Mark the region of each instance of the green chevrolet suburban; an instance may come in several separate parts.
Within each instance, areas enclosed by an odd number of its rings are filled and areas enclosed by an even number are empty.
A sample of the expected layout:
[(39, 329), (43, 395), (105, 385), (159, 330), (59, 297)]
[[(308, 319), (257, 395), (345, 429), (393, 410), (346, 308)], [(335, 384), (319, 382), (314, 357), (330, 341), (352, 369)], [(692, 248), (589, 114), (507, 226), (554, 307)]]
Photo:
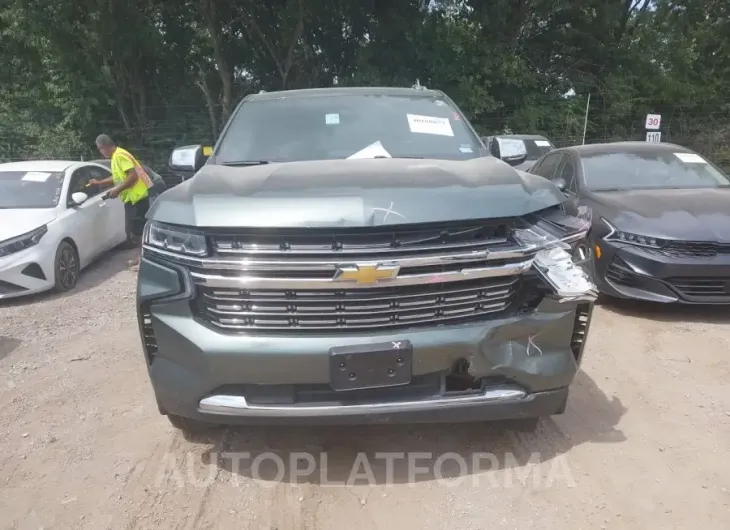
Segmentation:
[(491, 155), (460, 109), (443, 92), (417, 88), (332, 88), (261, 93), (247, 96), (232, 114), (209, 158), (200, 146), (184, 146), (171, 153), (171, 169), (196, 173), (192, 178), (165, 192), (149, 210), (137, 288), (138, 318), (144, 356), (159, 409), (177, 427), (188, 433), (214, 425), (436, 422), (518, 420), (533, 428), (538, 418), (563, 413), (571, 384), (581, 363), (596, 293), (585, 264), (591, 258), (586, 239), (591, 214), (578, 208), (549, 181), (511, 167), (525, 160), (525, 152), (503, 153), (503, 161)]

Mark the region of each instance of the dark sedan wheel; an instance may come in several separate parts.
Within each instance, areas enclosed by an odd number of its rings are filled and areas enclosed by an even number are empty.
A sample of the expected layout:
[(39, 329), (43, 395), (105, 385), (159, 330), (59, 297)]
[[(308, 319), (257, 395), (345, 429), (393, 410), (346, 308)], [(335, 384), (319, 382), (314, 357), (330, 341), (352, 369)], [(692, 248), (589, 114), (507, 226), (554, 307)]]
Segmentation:
[(61, 292), (71, 290), (76, 286), (80, 270), (80, 265), (77, 251), (69, 242), (63, 241), (59, 246), (56, 253), (54, 265), (55, 281), (55, 290)]

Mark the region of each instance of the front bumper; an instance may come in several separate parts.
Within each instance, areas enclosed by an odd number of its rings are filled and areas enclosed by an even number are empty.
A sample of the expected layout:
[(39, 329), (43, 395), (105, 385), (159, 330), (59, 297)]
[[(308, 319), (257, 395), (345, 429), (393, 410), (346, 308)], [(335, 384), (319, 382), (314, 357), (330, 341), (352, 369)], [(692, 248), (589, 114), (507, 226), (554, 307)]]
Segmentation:
[[(195, 317), (190, 302), (194, 287), (186, 271), (175, 265), (142, 259), (138, 287), (140, 327), (149, 373), (161, 412), (215, 423), (236, 424), (417, 422), (491, 420), (545, 416), (562, 412), (570, 385), (580, 365), (592, 311), (592, 303), (560, 303), (547, 297), (534, 309), (519, 315), (467, 324), (402, 330), (297, 336), (278, 334), (227, 334), (213, 329)], [(330, 348), (408, 339), (413, 346), (412, 383), (403, 387), (361, 391), (334, 392), (330, 388)], [(458, 363), (467, 363), (470, 375), (482, 382), (479, 389), (451, 392), (445, 385), (446, 378)]]
[(595, 281), (601, 292), (618, 298), (635, 299), (655, 302), (693, 304), (730, 304), (730, 254), (721, 254), (707, 258), (675, 257), (623, 243), (608, 242), (601, 240), (597, 242), (601, 257), (595, 260)]
[(37, 245), (16, 253), (0, 258), (0, 299), (13, 298), (37, 293), (49, 290), (54, 286), (53, 258), (49, 256), (43, 245)]

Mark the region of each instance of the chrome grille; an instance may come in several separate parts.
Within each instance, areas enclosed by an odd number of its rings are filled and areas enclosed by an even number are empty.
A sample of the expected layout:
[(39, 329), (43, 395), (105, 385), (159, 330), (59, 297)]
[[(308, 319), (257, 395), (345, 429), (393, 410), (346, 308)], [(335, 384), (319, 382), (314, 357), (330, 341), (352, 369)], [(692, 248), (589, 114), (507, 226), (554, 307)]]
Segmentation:
[(193, 306), (198, 318), (224, 332), (311, 330), (317, 332), (386, 329), (447, 324), (496, 318), (526, 304), (522, 288), (539, 246), (515, 239), (513, 221), (475, 221), (460, 224), (328, 229), (251, 230), (211, 229), (205, 232), (212, 255), (205, 258), (193, 258), (146, 246), (144, 251), (156, 259), (173, 261), (188, 268), (196, 290)]
[(230, 331), (307, 329), (320, 330), (391, 328), (453, 323), (485, 318), (508, 311), (516, 301), (521, 281), (520, 276), (512, 276), (454, 283), (441, 283), (407, 287), (334, 290), (330, 289), (298, 291), (251, 290), (223, 289), (200, 287), (196, 303), (198, 315), (216, 327)]

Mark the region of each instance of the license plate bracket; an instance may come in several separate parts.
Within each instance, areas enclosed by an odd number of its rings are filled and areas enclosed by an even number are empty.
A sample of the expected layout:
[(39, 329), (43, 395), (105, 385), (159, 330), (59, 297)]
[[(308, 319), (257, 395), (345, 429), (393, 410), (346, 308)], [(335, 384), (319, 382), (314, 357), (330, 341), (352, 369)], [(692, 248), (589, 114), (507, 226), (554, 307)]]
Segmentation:
[(356, 345), (330, 348), (330, 386), (336, 391), (358, 390), (406, 385), (411, 382), (412, 370), (412, 358), (413, 348), (410, 341), (403, 340), (374, 344)]

